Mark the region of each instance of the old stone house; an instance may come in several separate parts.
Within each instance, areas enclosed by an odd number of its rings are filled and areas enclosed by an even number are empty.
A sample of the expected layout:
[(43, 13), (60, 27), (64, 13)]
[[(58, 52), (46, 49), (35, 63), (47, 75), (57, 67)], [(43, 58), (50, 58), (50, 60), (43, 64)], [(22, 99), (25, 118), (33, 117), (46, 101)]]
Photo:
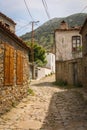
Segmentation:
[(82, 50), (83, 58), (83, 68), (82, 66), (83, 74), (83, 86), (86, 87), (87, 87), (87, 19), (86, 19), (81, 29), (80, 34), (82, 34), (82, 40), (83, 46)]
[(61, 80), (61, 81), (68, 82), (68, 84), (75, 85), (77, 84), (81, 84), (82, 82), (82, 39), (80, 34), (79, 33), (80, 29), (79, 27), (69, 28), (68, 24), (64, 21), (62, 21), (60, 25), (60, 28), (55, 30), (55, 42), (56, 58), (56, 80), (57, 82)]
[(4, 24), (6, 28), (10, 29), (14, 34), (15, 32), (15, 26), (16, 24), (13, 20), (2, 13), (0, 11), (0, 22)]
[(0, 13), (0, 114), (6, 112), (4, 111), (8, 111), (12, 105), (15, 105), (21, 99), (25, 96), (27, 95), (27, 93), (29, 85), (29, 54), (30, 48), (26, 46), (26, 45), (15, 33), (15, 22), (6, 16), (4, 14)]

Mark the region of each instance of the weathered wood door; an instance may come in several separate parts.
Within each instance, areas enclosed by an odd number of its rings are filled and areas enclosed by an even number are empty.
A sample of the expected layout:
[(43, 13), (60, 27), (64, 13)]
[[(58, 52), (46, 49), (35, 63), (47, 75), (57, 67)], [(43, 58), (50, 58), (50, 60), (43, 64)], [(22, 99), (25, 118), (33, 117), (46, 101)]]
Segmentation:
[(77, 63), (75, 63), (77, 62), (73, 63), (73, 85), (77, 85), (78, 79), (78, 74), (77, 67)]

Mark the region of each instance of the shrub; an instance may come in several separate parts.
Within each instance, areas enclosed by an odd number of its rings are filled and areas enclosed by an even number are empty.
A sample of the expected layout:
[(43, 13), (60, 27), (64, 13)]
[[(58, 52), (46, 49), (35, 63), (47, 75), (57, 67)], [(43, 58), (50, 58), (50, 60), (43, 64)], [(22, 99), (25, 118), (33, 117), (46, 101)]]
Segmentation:
[(57, 82), (55, 82), (55, 85), (63, 86), (67, 86), (67, 81), (63, 81), (62, 79)]
[(29, 88), (28, 90), (28, 94), (34, 96), (34, 91), (33, 90)]
[(83, 87), (82, 83), (79, 81), (78, 82), (75, 86), (78, 87)]

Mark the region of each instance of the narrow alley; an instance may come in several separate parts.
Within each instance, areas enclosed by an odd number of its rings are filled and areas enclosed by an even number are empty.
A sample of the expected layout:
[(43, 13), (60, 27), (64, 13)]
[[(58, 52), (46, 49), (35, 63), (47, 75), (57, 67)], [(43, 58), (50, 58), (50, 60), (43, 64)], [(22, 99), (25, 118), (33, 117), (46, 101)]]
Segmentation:
[(33, 89), (34, 93), (33, 95), (29, 95), (21, 101), (18, 105), (13, 107), (10, 111), (0, 117), (0, 130), (87, 130), (87, 90), (83, 89), (84, 88), (66, 89), (61, 89), (54, 85), (53, 84), (53, 83), (55, 80), (54, 74), (53, 76), (46, 77), (40, 80), (31, 82), (31, 89)]

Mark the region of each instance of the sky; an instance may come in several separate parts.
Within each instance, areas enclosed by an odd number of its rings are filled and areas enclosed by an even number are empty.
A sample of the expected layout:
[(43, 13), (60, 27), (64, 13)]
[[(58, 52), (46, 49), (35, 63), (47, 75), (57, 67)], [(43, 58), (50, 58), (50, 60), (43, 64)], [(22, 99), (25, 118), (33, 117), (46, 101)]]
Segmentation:
[[(0, 12), (4, 13), (6, 15), (12, 19), (17, 23), (16, 28), (16, 33), (19, 37), (20, 36), (26, 33), (31, 31), (32, 28), (31, 23), (33, 21), (39, 21), (38, 23), (34, 25), (34, 29), (38, 28), (40, 26), (44, 23), (49, 20), (45, 11), (44, 7), (42, 3), (42, 0), (25, 0), (29, 9), (30, 12), (33, 18), (32, 20), (31, 18), (24, 2), (24, 0), (0, 0)], [(72, 14), (77, 13), (87, 13), (87, 0), (45, 0), (47, 4), (47, 9), (50, 15), (50, 17), (51, 19), (56, 17), (57, 18), (62, 17), (66, 17)]]

